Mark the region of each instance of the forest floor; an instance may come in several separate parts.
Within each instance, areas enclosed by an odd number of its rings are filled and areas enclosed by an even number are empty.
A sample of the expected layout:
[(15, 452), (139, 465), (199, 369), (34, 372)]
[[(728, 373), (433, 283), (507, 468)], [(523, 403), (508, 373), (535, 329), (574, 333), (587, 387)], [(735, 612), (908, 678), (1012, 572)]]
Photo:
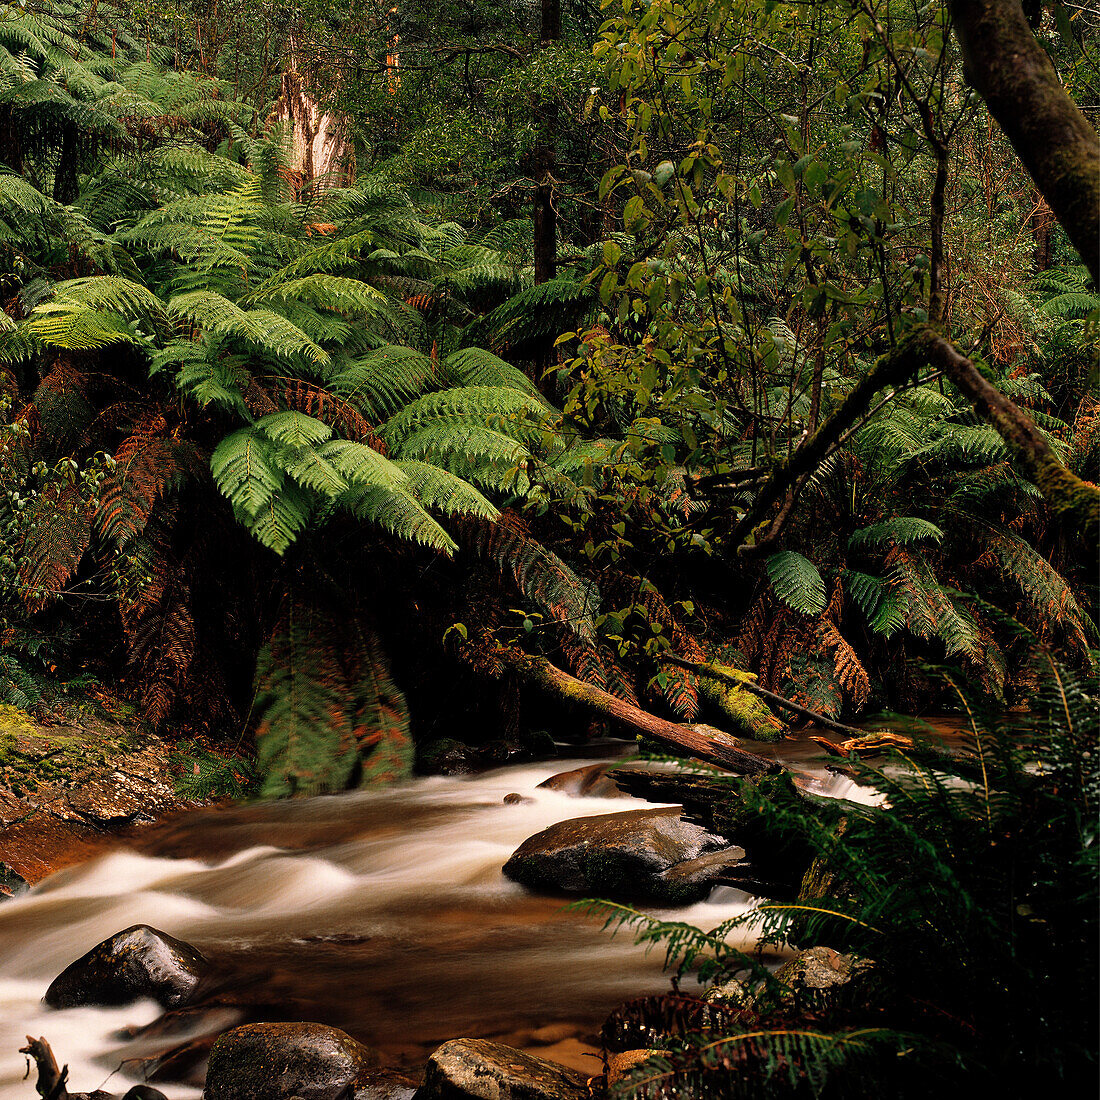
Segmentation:
[(36, 718), (12, 706), (0, 706), (0, 894), (26, 883), (34, 883), (56, 870), (83, 861), (121, 835), (197, 803), (178, 797), (171, 773), (172, 742), (147, 731), (135, 720), (112, 712), (109, 699), (106, 705), (85, 706), (62, 717)]

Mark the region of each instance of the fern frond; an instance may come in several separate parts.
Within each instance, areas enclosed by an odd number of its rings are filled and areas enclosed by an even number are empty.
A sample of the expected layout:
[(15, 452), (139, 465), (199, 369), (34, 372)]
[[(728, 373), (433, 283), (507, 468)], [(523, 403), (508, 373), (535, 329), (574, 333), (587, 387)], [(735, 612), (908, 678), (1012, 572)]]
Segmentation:
[(892, 541), (900, 546), (907, 546), (926, 539), (939, 543), (943, 538), (943, 531), (933, 523), (918, 517), (904, 516), (889, 519), (853, 532), (849, 540), (849, 548), (879, 546)]
[(824, 581), (816, 566), (799, 553), (792, 551), (783, 551), (766, 558), (765, 565), (772, 587), (778, 597), (792, 609), (806, 615), (818, 614), (826, 608), (826, 594)]

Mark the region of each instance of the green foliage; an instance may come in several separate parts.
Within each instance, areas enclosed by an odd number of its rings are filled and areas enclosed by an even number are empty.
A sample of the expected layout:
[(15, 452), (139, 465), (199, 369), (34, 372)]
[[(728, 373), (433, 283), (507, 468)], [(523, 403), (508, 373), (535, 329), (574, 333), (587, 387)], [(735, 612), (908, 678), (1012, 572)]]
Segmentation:
[(826, 605), (826, 595), (825, 584), (816, 566), (802, 555), (793, 551), (785, 551), (768, 556), (766, 568), (773, 588), (777, 596), (794, 610), (807, 615), (823, 612)]
[[(625, 1087), (624, 1095), (645, 1080), (694, 1094), (742, 1095), (719, 1075), (732, 1065), (706, 1055), (713, 1049), (735, 1050), (738, 1035), (765, 1046), (751, 1064), (753, 1086), (777, 1088), (776, 1073), (794, 1063), (800, 1071), (786, 1086), (808, 1086), (809, 1095), (877, 1095), (922, 1096), (933, 1080), (950, 1091), (976, 1081), (1009, 1092), (1044, 1082), (1073, 1091), (1092, 1078), (1095, 1007), (1087, 989), (1096, 960), (1097, 935), (1095, 810), (1100, 784), (1092, 735), (1099, 711), (1088, 682), (1076, 679), (1041, 651), (1036, 655), (1045, 668), (1038, 707), (1030, 719), (1007, 722), (981, 712), (952, 672), (944, 675), (969, 722), (961, 753), (949, 754), (918, 744), (873, 764), (849, 757), (848, 765), (860, 784), (883, 796), (873, 803), (830, 803), (807, 797), (791, 785), (729, 781), (727, 798), (764, 829), (757, 844), (799, 846), (815, 860), (797, 902), (765, 901), (709, 931), (608, 903), (585, 903), (613, 926), (634, 928), (639, 943), (664, 947), (667, 966), (718, 984), (739, 973), (757, 990), (746, 1007), (711, 1016), (700, 1034), (657, 1041), (672, 1053), (643, 1067)], [(758, 946), (793, 942), (820, 945), (873, 960), (882, 983), (853, 1002), (814, 1007), (796, 987), (783, 988), (740, 943), (749, 929), (759, 935)], [(869, 1025), (888, 1045), (858, 1073), (845, 1060), (844, 1035), (859, 1040)], [(838, 1040), (831, 1050), (793, 1043), (791, 1034), (805, 1032)], [(674, 1016), (658, 1014), (650, 1022), (678, 1034)]]
[(177, 743), (168, 763), (176, 771), (175, 788), (180, 797), (204, 801), (218, 799), (240, 800), (255, 793), (259, 778), (252, 763), (243, 757), (233, 755), (225, 756), (196, 741), (184, 740)]

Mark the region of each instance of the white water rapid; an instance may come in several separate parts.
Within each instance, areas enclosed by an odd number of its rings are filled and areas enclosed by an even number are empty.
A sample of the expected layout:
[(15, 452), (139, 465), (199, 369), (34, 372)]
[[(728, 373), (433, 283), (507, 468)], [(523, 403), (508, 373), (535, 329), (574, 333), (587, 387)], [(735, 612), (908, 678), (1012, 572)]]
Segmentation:
[[(599, 1072), (583, 1043), (617, 1002), (668, 987), (657, 952), (646, 956), (625, 933), (613, 938), (594, 920), (563, 912), (564, 900), (534, 896), (502, 877), (501, 866), (521, 841), (555, 821), (642, 806), (625, 799), (580, 799), (536, 787), (543, 779), (588, 761), (555, 761), (503, 769), (473, 778), (428, 778), (384, 791), (198, 811), (147, 831), (128, 847), (60, 872), (0, 908), (0, 1100), (33, 1100), (34, 1090), (19, 1049), (28, 1033), (46, 1038), (69, 1071), (70, 1089), (124, 1092), (131, 1082), (117, 1067), (139, 1049), (122, 1030), (150, 1023), (160, 1012), (151, 1002), (110, 1009), (47, 1010), (39, 1001), (54, 976), (97, 943), (131, 924), (146, 923), (178, 937), (262, 984), (272, 1003), (293, 1003), (297, 1017), (335, 1024), (380, 1049), (389, 1064), (420, 1065), (436, 1044), (461, 1035), (496, 1037)], [(745, 909), (750, 899), (731, 888), (716, 888), (707, 901), (675, 912), (676, 918), (709, 927)], [(197, 1086), (157, 1084), (173, 1100), (200, 1096)], [(823, 777), (822, 790), (848, 796), (848, 786)], [(523, 803), (503, 804), (505, 794), (523, 794)]]

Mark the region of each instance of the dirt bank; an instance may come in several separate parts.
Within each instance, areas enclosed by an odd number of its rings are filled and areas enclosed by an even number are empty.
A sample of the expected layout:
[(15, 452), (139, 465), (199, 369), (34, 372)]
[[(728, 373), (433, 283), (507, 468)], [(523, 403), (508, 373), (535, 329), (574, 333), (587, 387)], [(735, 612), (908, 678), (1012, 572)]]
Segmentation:
[(83, 712), (75, 719), (59, 720), (37, 719), (13, 707), (0, 705), (0, 891), (6, 892), (24, 882), (33, 884), (55, 870), (84, 860), (120, 837), (197, 803), (178, 798), (170, 773), (171, 742), (152, 734), (133, 721), (118, 720), (106, 713)]

